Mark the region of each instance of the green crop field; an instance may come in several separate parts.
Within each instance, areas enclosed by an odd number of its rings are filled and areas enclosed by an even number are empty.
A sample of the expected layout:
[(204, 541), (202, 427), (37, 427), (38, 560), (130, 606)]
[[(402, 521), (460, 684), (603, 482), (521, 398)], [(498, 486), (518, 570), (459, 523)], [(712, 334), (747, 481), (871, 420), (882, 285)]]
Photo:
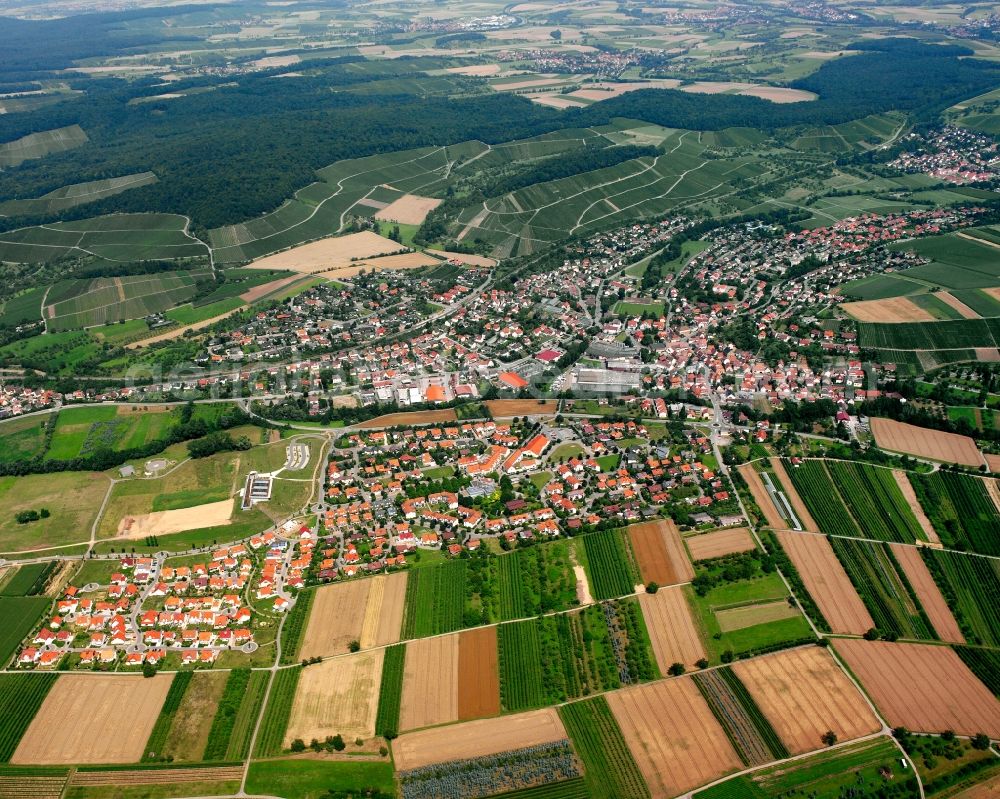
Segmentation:
[(302, 667), (295, 666), (277, 671), (270, 691), (264, 716), (259, 731), (255, 751), (255, 757), (271, 757), (281, 753), (284, 739)]
[(316, 595), (316, 590), (304, 590), (299, 592), (281, 630), (281, 641), (282, 647), (281, 660), (282, 664), (290, 664), (297, 661), (303, 635), (308, 623), (311, 607)]
[(651, 795), (604, 696), (564, 705), (558, 711), (576, 751), (583, 762), (585, 774), (584, 778), (590, 799), (646, 799)]
[[(197, 281), (211, 278), (208, 271), (176, 271), (144, 275), (65, 281), (54, 286), (43, 310), (50, 330), (63, 330), (112, 324), (122, 320), (138, 319), (173, 308), (190, 300), (195, 294)], [(53, 291), (58, 299), (53, 301)]]
[(186, 233), (187, 220), (181, 216), (169, 214), (117, 214), (70, 222), (59, 222), (41, 227), (28, 227), (0, 234), (0, 261), (19, 263), (50, 263), (70, 255), (91, 255), (111, 261), (171, 260), (196, 258), (203, 259), (208, 255), (208, 246)]
[(486, 579), (491, 589), (488, 596), (488, 613), (491, 621), (507, 621), (534, 616), (542, 613), (569, 608), (576, 599), (576, 582), (569, 556), (569, 545), (565, 542), (556, 542), (520, 550), (489, 559), (486, 568)]
[(9, 761), (22, 737), (57, 678), (56, 674), (49, 673), (45, 674), (0, 674), (0, 762), (5, 763)]
[(954, 646), (955, 651), (963, 661), (972, 671), (990, 690), (995, 695), (1000, 699), (1000, 651), (993, 649), (986, 649), (963, 646)]
[(73, 125), (66, 127), (33, 133), (15, 140), (0, 144), (0, 168), (16, 167), (27, 160), (42, 158), (46, 155), (62, 152), (78, 147), (88, 141), (87, 135), (79, 125)]
[(251, 738), (265, 693), (269, 675), (265, 672), (241, 668), (230, 672), (212, 724), (203, 758), (207, 761), (227, 761), (242, 760), (248, 753)]
[(464, 625), (464, 617), (467, 571), (465, 561), (455, 560), (411, 571), (407, 583), (402, 637), (406, 639), (433, 635), (460, 630)]
[(140, 447), (162, 438), (178, 420), (177, 413), (159, 408), (135, 413), (127, 406), (106, 405), (98, 407), (68, 407), (59, 412), (47, 457), (54, 460), (68, 460), (89, 455), (100, 449), (122, 450)]
[(3, 582), (0, 588), (0, 596), (36, 596), (43, 593), (49, 576), (57, 569), (57, 562), (44, 562), (17, 567), (16, 571), (10, 578)]
[(610, 530), (587, 535), (582, 537), (589, 575), (595, 599), (601, 600), (631, 594), (640, 580), (631, 556), (630, 545), (623, 532), (618, 530)]
[(298, 759), (257, 761), (250, 765), (246, 788), (249, 793), (257, 795), (278, 795), (287, 799), (321, 799), (328, 796), (341, 797), (389, 797), (396, 796), (392, 764), (388, 761), (364, 761), (360, 762)]
[(794, 487), (822, 532), (833, 535), (859, 536), (861, 533), (856, 523), (847, 510), (827, 470), (825, 461), (807, 460), (796, 467), (791, 465), (790, 461), (783, 462), (786, 471), (789, 475)]
[(162, 707), (146, 744), (142, 759), (146, 761), (157, 761), (162, 757), (172, 725), (193, 677), (193, 672), (188, 671), (175, 673)]
[(890, 470), (853, 462), (832, 460), (824, 463), (840, 495), (861, 529), (863, 537), (906, 543), (911, 543), (924, 537), (922, 530), (907, 502), (903, 496)]
[(987, 245), (953, 233), (940, 236), (927, 237), (890, 246), (890, 249), (912, 251), (931, 261), (927, 264), (906, 270), (901, 275), (949, 288), (958, 289), (980, 288), (996, 285), (1000, 272), (995, 249)]
[(158, 181), (153, 172), (143, 172), (124, 176), (70, 185), (54, 190), (34, 199), (9, 200), (0, 204), (0, 214), (7, 216), (29, 215), (34, 216), (51, 215), (84, 204), (101, 200), (131, 189), (149, 185)]
[(406, 644), (397, 644), (386, 648), (384, 657), (375, 725), (376, 734), (391, 739), (398, 732), (406, 649)]
[(1000, 593), (1000, 561), (979, 556), (946, 551), (921, 548), (920, 552), (954, 615), (968, 643), (996, 647), (1000, 646), (1000, 604), (996, 601)]
[(45, 444), (44, 427), (51, 414), (17, 417), (0, 423), (0, 463), (9, 463), (17, 461), (28, 460), (42, 455)]
[(692, 678), (738, 754), (746, 766), (761, 765), (768, 762), (788, 758), (789, 752), (740, 679), (729, 667), (696, 673)]
[(0, 663), (6, 664), (15, 654), (25, 636), (31, 632), (52, 605), (52, 600), (42, 596), (0, 596), (0, 619), (4, 620), (3, 626), (0, 630)]
[(944, 545), (949, 548), (964, 550), (986, 555), (1000, 555), (1000, 538), (997, 534), (996, 509), (982, 480), (975, 477), (941, 471), (926, 475), (911, 475), (911, 482), (920, 503)]
[(998, 346), (997, 339), (1000, 334), (1000, 319), (964, 319), (960, 320), (929, 322), (884, 323), (858, 322), (858, 341), (861, 348), (906, 350), (954, 350)]
[(875, 623), (876, 629), (883, 633), (892, 633), (902, 638), (930, 640), (936, 640), (937, 636), (913, 589), (889, 547), (883, 544), (833, 537), (831, 541), (834, 551), (855, 587)]
[(601, 607), (591, 606), (582, 611), (500, 625), (498, 629), (499, 664), (501, 701), (507, 711), (523, 710), (556, 703), (598, 691), (620, 687), (618, 671), (606, 621)]
[(584, 778), (577, 778), (495, 795), (492, 799), (591, 799), (592, 794)]
[[(902, 754), (886, 736), (819, 753), (790, 764), (784, 763), (759, 770), (750, 775), (736, 777), (711, 788), (694, 793), (695, 799), (778, 799), (782, 797), (807, 796), (811, 799), (842, 799), (846, 796), (917, 796), (916, 783), (911, 767), (904, 768), (900, 762)], [(892, 794), (877, 792), (892, 790)], [(864, 794), (856, 793), (864, 789)]]

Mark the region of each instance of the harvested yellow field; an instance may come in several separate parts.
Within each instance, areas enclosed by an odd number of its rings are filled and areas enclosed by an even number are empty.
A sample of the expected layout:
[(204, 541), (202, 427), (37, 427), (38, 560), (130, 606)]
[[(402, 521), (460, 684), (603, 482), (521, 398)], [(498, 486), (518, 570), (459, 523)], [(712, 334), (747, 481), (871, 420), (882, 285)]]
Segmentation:
[(298, 737), (307, 742), (315, 738), (322, 741), (328, 736), (340, 734), (346, 739), (369, 738), (374, 735), (378, 697), (384, 654), (384, 650), (380, 649), (327, 660), (303, 669), (298, 684), (286, 732), (285, 747)]
[(896, 323), (916, 321), (934, 321), (935, 317), (906, 297), (894, 297), (896, 298), (843, 303), (840, 308), (853, 318), (859, 321), (869, 322)]
[(635, 760), (647, 783), (653, 799), (669, 799), (744, 766), (692, 678), (684, 677), (627, 688), (607, 694), (606, 698)]
[(823, 747), (822, 735), (831, 729), (841, 741), (847, 741), (878, 731), (881, 724), (860, 692), (840, 668), (830, 653), (823, 648), (810, 646), (737, 662), (732, 667), (791, 753), (798, 754)]
[(119, 523), (117, 538), (140, 539), (153, 535), (163, 535), (225, 525), (231, 520), (234, 503), (233, 498), (220, 501), (187, 508), (153, 512), (134, 516), (124, 516)]
[(971, 319), (976, 319), (981, 318), (979, 314), (952, 294), (946, 291), (942, 292), (936, 292), (934, 296), (947, 304), (960, 314), (962, 318)]
[(484, 267), (488, 268), (496, 266), (497, 262), (495, 259), (483, 256), (439, 250), (430, 250), (430, 252), (443, 257), (450, 261), (456, 262), (471, 266)]
[(540, 710), (488, 719), (477, 720), (444, 727), (438, 727), (402, 735), (392, 743), (396, 770), (402, 771), (454, 760), (481, 757), (516, 749), (549, 743), (566, 739), (567, 734), (554, 708)]
[(457, 721), (459, 717), (458, 697), (459, 677), (459, 633), (412, 641), (407, 644), (403, 680), (399, 728), (403, 730), (411, 730), (434, 725)]
[(820, 530), (809, 512), (807, 507), (796, 490), (780, 458), (772, 457), (769, 462), (775, 476), (780, 483), (781, 487), (802, 527), (806, 530)]
[(905, 472), (901, 470), (893, 470), (893, 477), (919, 524), (927, 540), (932, 544), (941, 545), (940, 539), (932, 524), (926, 515)]
[(973, 439), (967, 436), (924, 428), (884, 418), (871, 418), (871, 428), (879, 447), (889, 450), (940, 461), (945, 461), (978, 468), (984, 460)]
[(403, 616), (407, 577), (405, 571), (391, 574), (379, 575), (369, 580), (371, 584), (359, 641), (363, 649), (395, 643), (399, 640)]
[(772, 500), (758, 472), (754, 469), (753, 464), (742, 464), (736, 468), (746, 482), (749, 489), (764, 519), (766, 526), (778, 529), (788, 528), (789, 523), (785, 520)]
[(501, 70), (501, 65), (494, 63), (490, 64), (485, 64), (455, 67), (446, 69), (447, 73), (473, 77), (489, 77), (499, 74)]
[(693, 561), (713, 559), (731, 554), (755, 550), (756, 545), (747, 528), (733, 528), (692, 536), (684, 539)]
[(372, 580), (355, 580), (321, 587), (317, 589), (302, 642), (300, 657), (304, 659), (342, 654), (347, 652), (350, 642), (361, 638)]
[(938, 733), (949, 730), (968, 736), (982, 732), (994, 739), (1000, 738), (1000, 702), (972, 672), (951, 648), (941, 646), (852, 639), (840, 639), (835, 642), (836, 651), (842, 656), (891, 726), (904, 726), (915, 732)]
[(322, 239), (256, 260), (247, 268), (277, 270), (286, 270), (304, 273), (316, 273), (348, 268), (356, 265), (356, 261), (399, 252), (407, 248), (402, 245), (369, 231), (365, 231), (342, 236), (336, 236)]
[(965, 639), (949, 607), (916, 547), (890, 542), (890, 547), (939, 638), (945, 642), (964, 644)]
[(700, 660), (707, 657), (681, 586), (661, 587), (656, 594), (639, 594), (639, 602), (660, 672), (666, 674), (672, 664), (679, 662), (691, 669)]
[(441, 199), (432, 198), (409, 194), (405, 194), (380, 210), (374, 216), (375, 220), (404, 224), (419, 225), (423, 223), (429, 213), (442, 203)]
[(10, 763), (55, 765), (99, 763), (130, 763), (139, 761), (172, 682), (173, 675), (163, 674), (144, 679), (141, 675), (96, 675), (70, 674), (60, 676), (46, 697), (11, 759)]

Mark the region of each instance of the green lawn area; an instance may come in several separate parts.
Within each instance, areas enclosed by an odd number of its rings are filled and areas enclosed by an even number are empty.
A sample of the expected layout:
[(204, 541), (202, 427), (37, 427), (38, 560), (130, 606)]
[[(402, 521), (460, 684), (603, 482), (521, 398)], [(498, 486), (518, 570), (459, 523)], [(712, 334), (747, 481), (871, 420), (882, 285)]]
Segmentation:
[(609, 472), (617, 468), (620, 456), (617, 454), (609, 454), (595, 458), (601, 468), (602, 472)]
[(52, 414), (42, 414), (15, 418), (3, 421), (0, 425), (0, 463), (6, 463), (29, 459), (42, 453), (44, 442), (43, 427)]
[(432, 480), (436, 480), (448, 478), (454, 475), (455, 471), (454, 466), (442, 466), (428, 469), (421, 471), (425, 479)]
[(547, 471), (533, 474), (529, 477), (532, 484), (540, 490), (549, 482), (552, 480), (553, 474)]
[(780, 577), (775, 573), (760, 577), (722, 584), (710, 590), (705, 596), (701, 596), (690, 586), (683, 587), (710, 660), (713, 664), (719, 662), (721, 654), (728, 650), (738, 653), (763, 648), (786, 641), (792, 641), (809, 636), (811, 632), (808, 623), (801, 614), (788, 618), (724, 632), (715, 614), (719, 610), (781, 600), (789, 595)]
[(393, 768), (390, 762), (357, 761), (331, 761), (307, 759), (257, 761), (251, 764), (247, 782), (247, 792), (253, 794), (278, 795), (288, 799), (319, 799), (326, 796), (328, 791), (335, 791), (337, 796), (347, 792), (362, 792), (371, 789), (390, 796), (395, 795)]
[(585, 454), (584, 448), (579, 444), (571, 442), (567, 442), (559, 445), (550, 453), (550, 460), (554, 461), (558, 461), (562, 459), (570, 459), (580, 457)]
[(175, 423), (175, 415), (164, 406), (147, 406), (108, 405), (97, 407), (70, 407), (60, 411), (47, 457), (54, 460), (67, 460), (85, 455), (103, 447), (118, 450), (140, 447), (162, 437), (170, 426)]
[[(92, 525), (110, 484), (108, 478), (101, 473), (79, 472), (60, 472), (56, 473), (0, 478), (0, 552), (35, 549), (85, 542), (89, 539)], [(18, 524), (15, 519), (16, 513), (26, 510), (40, 511), (43, 507), (50, 512), (50, 517), (25, 524)]]
[(663, 315), (664, 303), (661, 301), (652, 301), (647, 303), (622, 300), (617, 303), (613, 309), (613, 313), (620, 315), (633, 316), (640, 316), (646, 313), (651, 313), (658, 317)]

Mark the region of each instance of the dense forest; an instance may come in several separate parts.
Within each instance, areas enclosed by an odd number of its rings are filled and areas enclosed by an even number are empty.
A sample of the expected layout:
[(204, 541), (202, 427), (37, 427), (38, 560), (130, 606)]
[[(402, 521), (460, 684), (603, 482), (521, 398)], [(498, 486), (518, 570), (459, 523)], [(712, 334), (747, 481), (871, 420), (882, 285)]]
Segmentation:
[[(128, 103), (160, 92), (152, 78), (127, 83), (111, 80), (72, 79), (74, 87), (86, 89), (86, 99), (63, 102), (28, 114), (0, 115), (0, 141), (9, 141), (35, 131), (80, 124), (92, 140), (87, 145), (0, 173), (0, 199), (33, 197), (72, 183), (152, 169), (160, 181), (65, 213), (65, 219), (119, 211), (166, 211), (190, 215), (199, 229), (234, 223), (273, 209), (296, 190), (316, 179), (312, 170), (337, 160), (414, 147), (476, 139), (492, 144), (566, 128), (602, 125), (617, 117), (640, 119), (676, 128), (712, 130), (741, 125), (766, 130), (842, 122), (895, 108), (926, 115), (997, 84), (1000, 65), (960, 57), (972, 51), (889, 38), (850, 45), (864, 54), (831, 61), (793, 86), (819, 93), (817, 101), (781, 105), (747, 96), (694, 94), (673, 90), (641, 90), (579, 109), (560, 112), (509, 94), (477, 94), (455, 98), (368, 94), (352, 90), (367, 80), (418, 74), (429, 66), (418, 60), (360, 63), (357, 57), (311, 62), (308, 73), (294, 80), (273, 80), (269, 71), (226, 79), (192, 81), (204, 90), (181, 99)], [(3, 219), (5, 229), (39, 220)]]

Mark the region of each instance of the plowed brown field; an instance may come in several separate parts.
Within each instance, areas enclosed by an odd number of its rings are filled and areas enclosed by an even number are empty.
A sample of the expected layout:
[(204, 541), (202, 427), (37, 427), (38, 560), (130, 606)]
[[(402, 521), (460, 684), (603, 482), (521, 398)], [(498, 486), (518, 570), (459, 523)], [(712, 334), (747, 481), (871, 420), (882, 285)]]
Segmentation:
[(340, 734), (352, 741), (355, 737), (369, 738), (374, 735), (375, 719), (384, 653), (382, 649), (327, 660), (302, 669), (286, 731), (285, 746), (298, 737), (307, 742), (315, 738), (322, 741), (328, 736)]
[(681, 586), (662, 587), (656, 594), (639, 594), (639, 601), (660, 672), (665, 674), (673, 663), (679, 662), (690, 668), (707, 656), (699, 636)]
[(644, 583), (655, 582), (662, 586), (688, 582), (694, 578), (694, 571), (675, 524), (670, 520), (660, 520), (629, 526), (628, 531), (633, 551), (637, 560), (641, 577)]
[(458, 680), (458, 718), (463, 721), (483, 717), (500, 715), (500, 703), (498, 665), (498, 651), (496, 627), (485, 627), (459, 633)]
[(706, 560), (720, 557), (730, 554), (750, 551), (754, 549), (756, 545), (747, 528), (734, 528), (687, 537), (685, 541), (693, 561)]
[(835, 633), (861, 635), (875, 626), (873, 621), (827, 539), (822, 536), (808, 533), (778, 532), (776, 535), (798, 571), (806, 588)]
[(840, 741), (851, 740), (877, 731), (882, 726), (860, 692), (839, 667), (829, 652), (819, 647), (811, 646), (738, 662), (732, 667), (792, 754), (810, 751), (824, 746), (821, 737), (829, 730), (834, 731)]
[(744, 766), (691, 677), (683, 677), (624, 689), (607, 694), (608, 703), (651, 792), (652, 799), (668, 799)]
[(161, 709), (172, 681), (172, 675), (161, 674), (149, 679), (136, 675), (82, 675), (71, 674), (60, 676), (46, 697), (10, 760), (11, 764), (54, 764), (125, 763), (138, 762)]
[(523, 400), (490, 400), (485, 403), (491, 415), (495, 418), (500, 418), (529, 415), (555, 415), (558, 411), (558, 401), (550, 400), (525, 399)]
[(889, 545), (903, 570), (934, 628), (941, 640), (951, 643), (965, 643), (965, 639), (952, 613), (916, 547), (894, 543)]
[(410, 730), (459, 720), (458, 701), (459, 633), (448, 635), (411, 641), (407, 645), (404, 670), (400, 717), (400, 730)]
[(432, 410), (396, 413), (379, 416), (358, 424), (359, 429), (375, 429), (387, 427), (397, 427), (410, 426), (457, 421), (457, 417), (454, 409), (443, 409), (439, 410)]
[(789, 527), (788, 523), (779, 512), (772, 501), (758, 473), (751, 464), (744, 464), (738, 467), (739, 472), (746, 482), (751, 493), (766, 522), (766, 526), (776, 529), (783, 529)]
[(973, 674), (952, 649), (942, 646), (843, 639), (835, 642), (836, 651), (842, 655), (891, 726), (904, 726), (915, 732), (939, 733), (949, 729), (961, 734), (972, 735), (983, 732), (995, 739), (1000, 737), (1000, 702)]
[(940, 461), (952, 462), (977, 468), (984, 463), (983, 457), (972, 438), (948, 432), (927, 429), (889, 419), (879, 418), (871, 418), (871, 429), (880, 448)]
[(770, 464), (796, 516), (804, 529), (815, 531), (820, 530), (815, 521), (811, 516), (805, 504), (797, 493), (791, 480), (779, 458), (770, 458)]
[(429, 729), (402, 735), (392, 743), (396, 770), (405, 771), (424, 766), (460, 759), (475, 758), (566, 739), (567, 734), (555, 709), (545, 709), (491, 719), (483, 719), (450, 726)]
[(347, 652), (351, 641), (360, 640), (372, 581), (365, 578), (321, 587), (317, 589), (302, 642), (300, 657), (304, 659), (342, 654)]

